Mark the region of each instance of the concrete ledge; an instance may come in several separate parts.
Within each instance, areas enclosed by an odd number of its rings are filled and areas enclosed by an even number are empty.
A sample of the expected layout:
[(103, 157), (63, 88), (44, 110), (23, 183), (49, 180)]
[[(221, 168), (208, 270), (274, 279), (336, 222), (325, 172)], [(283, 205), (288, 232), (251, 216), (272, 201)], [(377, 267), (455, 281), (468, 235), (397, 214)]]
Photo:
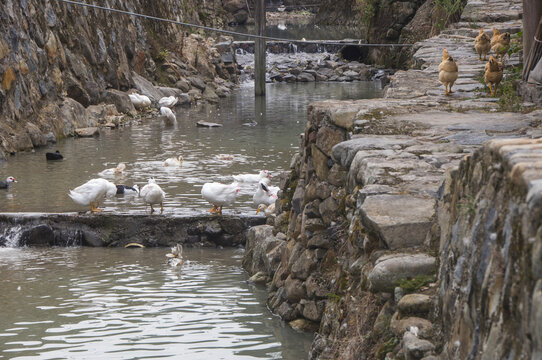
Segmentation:
[(219, 216), (211, 215), (189, 216), (136, 215), (116, 214), (103, 214), (93, 215), (73, 213), (0, 213), (0, 246), (69, 246), (78, 245), (98, 247), (107, 246), (122, 246), (126, 244), (135, 242), (150, 247), (170, 246), (177, 243), (198, 246), (232, 246), (245, 245), (245, 231), (252, 226), (265, 224), (265, 217), (255, 216)]

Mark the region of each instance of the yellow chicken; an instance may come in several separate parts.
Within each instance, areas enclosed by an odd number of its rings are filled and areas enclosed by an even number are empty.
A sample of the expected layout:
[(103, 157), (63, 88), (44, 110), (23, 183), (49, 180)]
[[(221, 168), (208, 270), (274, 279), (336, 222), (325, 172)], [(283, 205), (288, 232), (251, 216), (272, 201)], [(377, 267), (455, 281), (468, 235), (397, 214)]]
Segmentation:
[(491, 48), (493, 52), (497, 55), (497, 58), (500, 54), (500, 60), (502, 61), (504, 56), (508, 51), (510, 47), (510, 33), (506, 32), (505, 33), (498, 35), (491, 40), (493, 44)]
[(450, 55), (446, 48), (443, 49), (443, 54), (442, 61), (444, 61), (450, 57)]
[(493, 34), (490, 44), (492, 48), (495, 43), (496, 43), (498, 36), (499, 38), (500, 33), (498, 29), (496, 28), (494, 28), (493, 30)]
[[(487, 55), (490, 51), (491, 50), (490, 39), (488, 35), (481, 29), (479, 30), (479, 34), (475, 39), (475, 46), (474, 44), (475, 49), (479, 56), (479, 60), (481, 60), (485, 61), (487, 57)], [(482, 60), (482, 56), (483, 54), (483, 58)]]
[(486, 62), (485, 68), (485, 72), (484, 79), (490, 90), (491, 95), (495, 96), (497, 88), (503, 77), (503, 64), (496, 59), (491, 55), (487, 64)]
[(439, 72), (439, 80), (444, 84), (445, 88), (445, 95), (449, 95), (452, 91), (452, 87), (454, 83), (458, 77), (458, 67), (454, 59), (451, 57), (445, 48), (443, 51), (443, 61), (440, 63), (438, 68)]

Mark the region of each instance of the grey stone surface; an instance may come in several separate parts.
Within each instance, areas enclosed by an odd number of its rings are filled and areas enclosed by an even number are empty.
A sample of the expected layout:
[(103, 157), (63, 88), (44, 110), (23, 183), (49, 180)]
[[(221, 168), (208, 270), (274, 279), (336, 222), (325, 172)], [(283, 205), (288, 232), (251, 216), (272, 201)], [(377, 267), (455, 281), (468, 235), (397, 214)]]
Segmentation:
[(420, 339), (415, 336), (409, 332), (406, 332), (403, 337), (403, 351), (405, 355), (405, 360), (417, 360), (421, 359), (427, 355), (430, 355), (435, 348), (434, 344), (426, 340)]
[(397, 305), (399, 311), (401, 315), (414, 314), (428, 314), (430, 310), (431, 306), (431, 297), (427, 295), (421, 294), (407, 294), (401, 298)]
[(419, 198), (407, 195), (373, 195), (367, 197), (360, 208), (363, 224), (377, 233), (380, 237), (387, 245), (392, 250), (418, 246), (423, 245), (427, 233), (431, 227), (432, 219), (435, 213), (435, 200)]
[(373, 269), (368, 276), (372, 291), (392, 292), (395, 287), (401, 279), (406, 279), (418, 276), (432, 276), (436, 274), (436, 259), (426, 254), (396, 254), (388, 256), (384, 256), (378, 259)]

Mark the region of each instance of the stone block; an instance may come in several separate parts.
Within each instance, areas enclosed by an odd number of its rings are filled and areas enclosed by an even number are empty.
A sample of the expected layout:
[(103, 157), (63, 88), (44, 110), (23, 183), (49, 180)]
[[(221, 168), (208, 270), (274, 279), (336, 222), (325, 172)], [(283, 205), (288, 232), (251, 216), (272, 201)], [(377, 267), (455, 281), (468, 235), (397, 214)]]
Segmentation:
[(361, 216), (363, 224), (378, 234), (391, 250), (419, 246), (423, 245), (428, 232), (430, 230), (435, 211), (435, 199), (420, 198), (409, 195), (374, 195), (366, 198), (361, 207)]
[(371, 289), (376, 292), (393, 292), (395, 287), (401, 279), (412, 278), (419, 276), (433, 276), (436, 272), (436, 258), (426, 254), (395, 254), (388, 256), (383, 256), (377, 260), (376, 264), (367, 277), (371, 284)]
[(407, 294), (401, 298), (397, 305), (399, 311), (401, 315), (414, 314), (428, 314), (431, 308), (431, 299), (428, 295), (420, 294)]
[(417, 338), (416, 336), (409, 332), (406, 332), (403, 337), (403, 351), (405, 356), (405, 360), (417, 360), (421, 359), (427, 355), (430, 355), (435, 348), (435, 346), (429, 341)]

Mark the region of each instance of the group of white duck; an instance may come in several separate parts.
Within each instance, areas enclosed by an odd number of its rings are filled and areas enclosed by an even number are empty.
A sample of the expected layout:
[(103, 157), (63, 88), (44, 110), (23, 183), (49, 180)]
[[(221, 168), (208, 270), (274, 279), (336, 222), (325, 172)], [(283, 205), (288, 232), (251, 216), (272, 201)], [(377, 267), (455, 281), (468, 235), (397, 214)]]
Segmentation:
[[(158, 101), (158, 105), (160, 113), (167, 121), (172, 123), (176, 122), (176, 117), (171, 109), (178, 103), (178, 99), (174, 96), (170, 96), (168, 97), (163, 97)], [(141, 110), (150, 107), (152, 104), (152, 102), (148, 96), (135, 93), (129, 94), (130, 99), (135, 108)]]
[[(256, 174), (247, 174), (233, 175), (233, 183), (225, 184), (216, 182), (206, 183), (202, 186), (201, 193), (202, 197), (214, 206), (208, 211), (215, 214), (222, 214), (223, 206), (231, 206), (240, 194), (240, 187), (258, 184), (253, 196), (253, 202), (257, 209), (256, 214), (262, 211), (267, 215), (274, 214), (274, 205), (279, 188), (269, 185), (271, 174), (265, 169)], [(151, 213), (155, 213), (154, 205), (160, 205), (160, 213), (164, 210), (163, 204), (166, 195), (154, 178), (150, 178), (147, 184), (140, 188), (136, 185), (131, 186), (117, 185), (103, 178), (95, 178), (70, 191), (69, 195), (74, 202), (80, 205), (89, 206), (92, 213), (103, 211), (98, 205), (105, 197), (112, 197), (116, 195), (137, 195), (146, 203), (146, 212), (149, 205)], [(120, 163), (116, 167), (103, 170), (97, 175), (102, 176), (118, 175), (123, 174), (126, 168), (126, 163)], [(163, 166), (182, 166), (183, 156), (165, 159)]]

